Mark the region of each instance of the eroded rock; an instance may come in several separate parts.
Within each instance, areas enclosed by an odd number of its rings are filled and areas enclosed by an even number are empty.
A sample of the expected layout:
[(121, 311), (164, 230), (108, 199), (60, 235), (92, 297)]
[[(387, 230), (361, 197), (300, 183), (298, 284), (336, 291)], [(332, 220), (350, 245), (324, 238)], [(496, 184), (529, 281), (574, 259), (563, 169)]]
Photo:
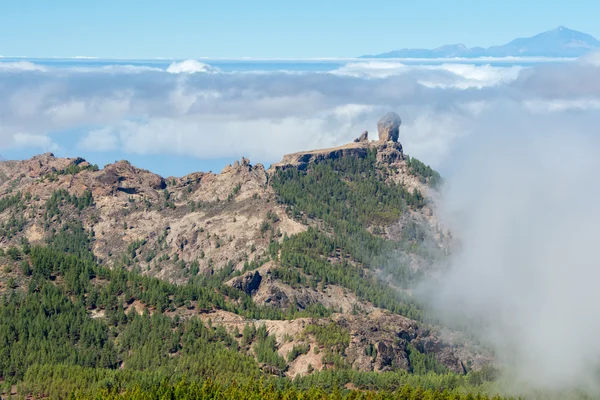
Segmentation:
[(355, 143), (359, 143), (368, 142), (368, 131), (364, 131), (358, 138), (354, 140)]
[(378, 129), (379, 139), (381, 141), (389, 141), (398, 142), (399, 134), (399, 129), (401, 125), (401, 120), (397, 113), (390, 112), (386, 114), (379, 120), (377, 125)]

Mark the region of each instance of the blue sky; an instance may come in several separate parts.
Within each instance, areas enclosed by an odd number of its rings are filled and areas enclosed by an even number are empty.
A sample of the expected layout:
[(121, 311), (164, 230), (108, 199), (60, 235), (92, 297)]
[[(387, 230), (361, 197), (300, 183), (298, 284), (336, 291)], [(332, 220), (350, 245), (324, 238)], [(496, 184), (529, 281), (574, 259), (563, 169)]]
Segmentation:
[(99, 1), (65, 0), (20, 0), (1, 2), (0, 10), (0, 55), (9, 56), (49, 57), (54, 56), (89, 56), (126, 58), (269, 57), (350, 57), (406, 47), (430, 47), (461, 42), (469, 46), (486, 46), (504, 43), (518, 36), (529, 36), (562, 25), (600, 37), (600, 25), (596, 24), (600, 11), (600, 2), (589, 0), (557, 1), (552, 2), (503, 0), (479, 1), (454, 0), (402, 1), (307, 0), (299, 1), (266, 0), (174, 1), (153, 0)]

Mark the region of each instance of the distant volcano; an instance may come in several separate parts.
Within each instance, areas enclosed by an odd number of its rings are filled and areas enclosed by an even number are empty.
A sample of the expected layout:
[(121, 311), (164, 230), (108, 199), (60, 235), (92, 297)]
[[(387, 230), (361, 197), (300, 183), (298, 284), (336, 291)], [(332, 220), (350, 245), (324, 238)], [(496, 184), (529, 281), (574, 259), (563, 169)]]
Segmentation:
[(396, 50), (376, 55), (363, 56), (360, 58), (446, 58), (461, 57), (465, 58), (488, 57), (578, 57), (594, 49), (600, 49), (600, 41), (588, 34), (569, 29), (563, 26), (527, 38), (518, 38), (504, 45), (485, 48), (479, 47), (468, 48), (462, 44), (447, 45), (434, 49), (408, 49)]

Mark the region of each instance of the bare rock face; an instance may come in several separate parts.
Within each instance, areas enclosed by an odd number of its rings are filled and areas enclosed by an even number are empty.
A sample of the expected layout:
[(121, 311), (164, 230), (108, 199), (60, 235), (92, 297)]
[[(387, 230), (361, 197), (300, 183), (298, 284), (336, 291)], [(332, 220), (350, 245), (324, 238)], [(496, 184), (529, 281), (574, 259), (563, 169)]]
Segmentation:
[(262, 277), (258, 271), (250, 272), (237, 278), (233, 279), (230, 283), (232, 287), (239, 289), (243, 291), (248, 294), (251, 294), (257, 291), (262, 281)]
[(128, 194), (136, 194), (150, 191), (151, 190), (157, 191), (166, 188), (166, 184), (163, 178), (146, 170), (139, 169), (132, 166), (128, 161), (121, 161), (108, 165), (95, 177), (101, 187), (108, 188), (114, 193), (118, 191), (124, 192)]
[(291, 167), (296, 167), (301, 170), (306, 170), (311, 163), (316, 163), (328, 160), (332, 160), (347, 157), (364, 158), (368, 155), (369, 143), (365, 142), (356, 142), (334, 148), (325, 149), (303, 152), (294, 153), (285, 155), (283, 159), (280, 163), (272, 164), (270, 171), (274, 172), (274, 171)]
[(355, 143), (359, 143), (368, 142), (368, 131), (364, 131), (358, 138), (354, 140)]
[(400, 142), (393, 142), (387, 141), (378, 143), (377, 150), (377, 157), (378, 161), (389, 164), (393, 163), (398, 162), (404, 159), (403, 148)]
[(397, 368), (405, 370), (409, 370), (409, 363), (408, 356), (406, 352), (406, 343), (402, 341), (392, 342), (380, 341), (375, 344), (375, 349), (377, 350), (375, 362), (373, 367), (375, 371), (391, 371)]
[(389, 141), (398, 142), (399, 134), (399, 129), (401, 125), (401, 119), (395, 112), (390, 112), (386, 114), (379, 120), (377, 125), (378, 129), (379, 139), (381, 141)]

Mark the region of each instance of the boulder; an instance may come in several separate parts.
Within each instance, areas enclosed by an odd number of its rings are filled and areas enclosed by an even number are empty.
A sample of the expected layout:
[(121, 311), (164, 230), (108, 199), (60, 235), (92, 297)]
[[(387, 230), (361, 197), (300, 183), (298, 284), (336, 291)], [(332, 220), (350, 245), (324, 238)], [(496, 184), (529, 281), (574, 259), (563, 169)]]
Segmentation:
[(364, 131), (358, 138), (353, 141), (357, 143), (368, 142), (368, 131)]
[(390, 112), (386, 114), (379, 120), (377, 125), (378, 129), (379, 141), (389, 141), (398, 142), (399, 134), (399, 130), (401, 123), (401, 119), (395, 112)]

